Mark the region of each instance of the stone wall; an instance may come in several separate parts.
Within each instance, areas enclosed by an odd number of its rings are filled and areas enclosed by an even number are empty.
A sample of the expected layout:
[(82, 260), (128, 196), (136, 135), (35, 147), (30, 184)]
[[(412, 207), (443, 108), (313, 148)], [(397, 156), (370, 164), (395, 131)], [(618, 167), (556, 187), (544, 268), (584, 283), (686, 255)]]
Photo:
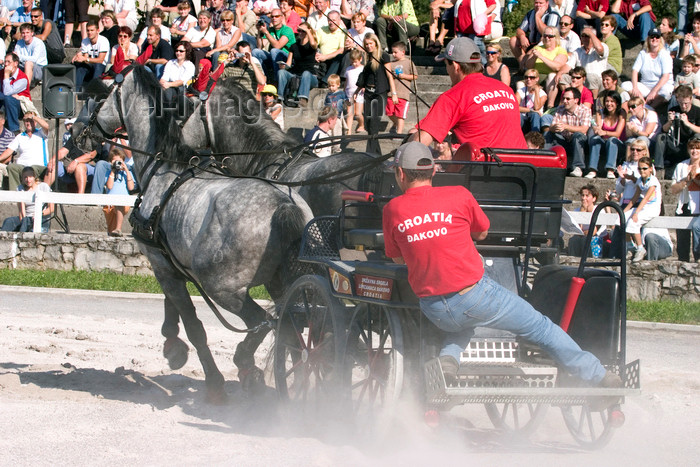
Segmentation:
[[(89, 234), (63, 234), (57, 233), (45, 234), (0, 232), (0, 268), (76, 270), (106, 270), (118, 273), (152, 275), (150, 264), (132, 237), (113, 238), (101, 233)], [(661, 299), (700, 302), (700, 264), (679, 262), (674, 260), (650, 261), (628, 264), (627, 293), (630, 300), (657, 300)], [(578, 265), (578, 258), (561, 257), (562, 264)]]

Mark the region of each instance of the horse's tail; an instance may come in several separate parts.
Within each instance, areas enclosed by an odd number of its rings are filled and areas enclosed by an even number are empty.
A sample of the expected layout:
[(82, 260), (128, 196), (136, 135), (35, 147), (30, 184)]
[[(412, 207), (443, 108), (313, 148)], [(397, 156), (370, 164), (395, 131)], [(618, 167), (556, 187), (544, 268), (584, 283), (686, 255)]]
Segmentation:
[(310, 219), (305, 210), (300, 206), (291, 202), (281, 204), (275, 212), (272, 219), (272, 223), (278, 227), (284, 244), (288, 244), (300, 239), (306, 224)]

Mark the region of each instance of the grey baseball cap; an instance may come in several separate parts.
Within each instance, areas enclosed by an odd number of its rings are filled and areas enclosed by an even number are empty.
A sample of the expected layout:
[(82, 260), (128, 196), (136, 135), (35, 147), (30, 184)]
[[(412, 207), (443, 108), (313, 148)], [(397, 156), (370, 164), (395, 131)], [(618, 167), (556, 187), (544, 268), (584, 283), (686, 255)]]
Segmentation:
[[(416, 141), (403, 144), (397, 149), (392, 167), (400, 167), (404, 169), (417, 170), (433, 170), (435, 163), (431, 151), (428, 147), (421, 143)], [(419, 164), (423, 159), (423, 163)]]
[[(458, 37), (451, 40), (447, 45), (444, 52), (438, 55), (435, 59), (440, 61), (446, 59), (460, 63), (480, 63), (481, 61), (480, 50), (474, 41), (467, 37)], [(475, 59), (471, 56), (475, 54), (479, 55)]]

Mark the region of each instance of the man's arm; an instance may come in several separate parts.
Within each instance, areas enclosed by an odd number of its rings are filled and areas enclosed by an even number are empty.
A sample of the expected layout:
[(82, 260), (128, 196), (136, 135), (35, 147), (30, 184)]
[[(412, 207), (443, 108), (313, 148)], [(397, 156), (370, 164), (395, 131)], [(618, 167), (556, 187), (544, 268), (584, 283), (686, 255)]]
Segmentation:
[(45, 41), (48, 37), (52, 30), (52, 26), (50, 22), (46, 21), (44, 21), (43, 26), (43, 32), (40, 34), (35, 35), (35, 38)]
[(10, 162), (11, 162), (11, 158), (13, 153), (14, 153), (14, 150), (8, 148), (0, 154), (0, 163), (4, 163), (6, 164)]
[(486, 239), (486, 238), (488, 234), (488, 230), (480, 232), (471, 232), (471, 238), (475, 241), (480, 241)]

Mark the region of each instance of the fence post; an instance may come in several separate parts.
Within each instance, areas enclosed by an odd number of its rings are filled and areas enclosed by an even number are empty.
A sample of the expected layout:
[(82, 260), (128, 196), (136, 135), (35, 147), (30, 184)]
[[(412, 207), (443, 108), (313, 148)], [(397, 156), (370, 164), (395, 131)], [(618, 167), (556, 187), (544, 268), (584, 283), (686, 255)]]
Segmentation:
[(44, 193), (40, 191), (36, 191), (34, 194), (34, 201), (35, 205), (34, 220), (33, 233), (41, 233), (42, 221), (43, 219)]

